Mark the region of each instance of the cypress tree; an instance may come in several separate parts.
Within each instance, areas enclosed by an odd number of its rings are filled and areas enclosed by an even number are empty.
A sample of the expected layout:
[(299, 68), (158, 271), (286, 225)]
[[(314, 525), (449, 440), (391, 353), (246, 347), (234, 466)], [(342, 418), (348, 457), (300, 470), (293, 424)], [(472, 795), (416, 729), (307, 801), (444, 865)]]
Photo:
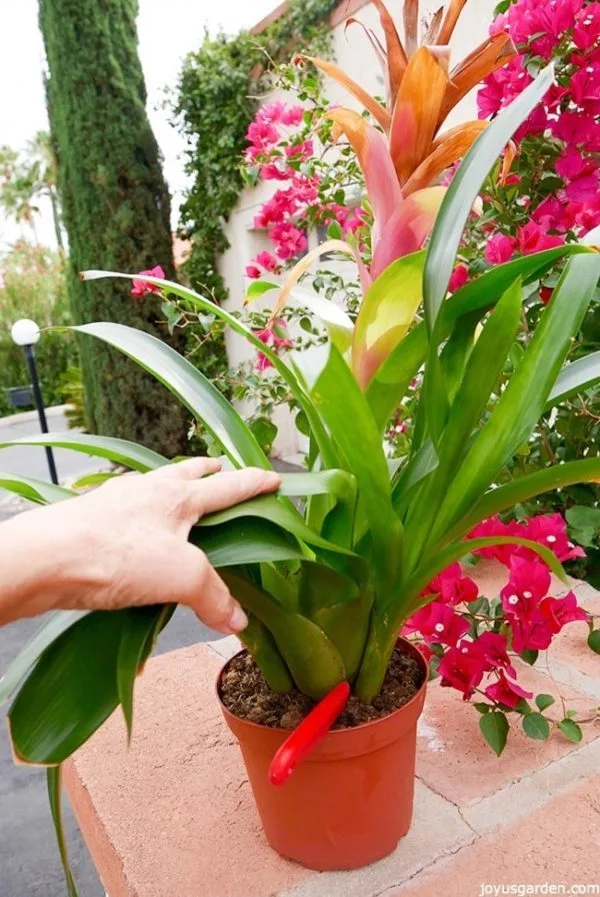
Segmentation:
[[(161, 321), (160, 302), (150, 294), (140, 301), (130, 296), (130, 282), (111, 280), (82, 283), (77, 272), (90, 268), (134, 272), (161, 265), (170, 279), (174, 276), (169, 195), (162, 173), (159, 149), (147, 117), (145, 84), (137, 49), (137, 0), (40, 0), (39, 17), (48, 62), (47, 99), (53, 141), (58, 159), (59, 188), (70, 250), (68, 279), (73, 312), (76, 323), (109, 320), (144, 329), (182, 350), (183, 336), (170, 336)], [(135, 440), (173, 457), (186, 447), (186, 414), (166, 389), (128, 358), (86, 336), (80, 344), (89, 428), (94, 432)]]

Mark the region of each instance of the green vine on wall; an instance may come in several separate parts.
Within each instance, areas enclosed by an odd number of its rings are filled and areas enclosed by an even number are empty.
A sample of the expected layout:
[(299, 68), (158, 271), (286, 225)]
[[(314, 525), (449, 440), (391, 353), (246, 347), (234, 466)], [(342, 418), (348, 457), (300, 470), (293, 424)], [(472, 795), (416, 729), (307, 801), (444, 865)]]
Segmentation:
[(219, 258), (229, 246), (224, 228), (244, 185), (240, 172), (240, 157), (246, 145), (245, 134), (258, 106), (257, 96), (266, 92), (269, 86), (269, 72), (277, 63), (287, 62), (294, 53), (309, 50), (317, 55), (327, 54), (330, 48), (329, 15), (339, 0), (290, 0), (286, 12), (255, 36), (244, 30), (232, 38), (222, 34), (214, 38), (207, 34), (199, 50), (187, 57), (179, 78), (173, 110), (177, 123), (190, 144), (185, 170), (194, 177), (193, 184), (181, 209), (182, 233), (193, 240), (192, 252), (187, 263), (187, 274), (194, 287), (221, 300), (227, 297), (227, 289), (218, 269)]

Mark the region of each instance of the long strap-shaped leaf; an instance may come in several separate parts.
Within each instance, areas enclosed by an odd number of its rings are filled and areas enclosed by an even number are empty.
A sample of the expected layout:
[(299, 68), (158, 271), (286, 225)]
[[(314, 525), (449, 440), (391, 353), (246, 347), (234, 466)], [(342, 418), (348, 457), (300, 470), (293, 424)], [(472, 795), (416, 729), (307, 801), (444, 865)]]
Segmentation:
[(444, 502), (436, 519), (431, 538), (437, 541), (458, 518), (462, 517), (490, 484), (519, 447), (529, 438), (546, 405), (548, 397), (571, 345), (572, 334), (576, 333), (595, 290), (600, 274), (600, 254), (576, 255), (570, 259), (555, 290), (552, 303), (548, 306), (522, 359), (487, 422), (478, 435), (448, 489)]
[(498, 383), (520, 324), (522, 301), (522, 285), (518, 282), (511, 286), (500, 300), (485, 326), (470, 356), (444, 431), (438, 447), (439, 463), (425, 487), (411, 506), (406, 526), (410, 533), (410, 541), (406, 546), (407, 562), (410, 568), (415, 559), (426, 549), (434, 520), (474, 430), (478, 424)]
[(0, 488), (7, 490), (37, 504), (47, 504), (73, 497), (73, 493), (68, 489), (38, 479), (0, 471)]
[[(517, 278), (522, 277), (525, 282), (542, 275), (563, 258), (591, 251), (585, 245), (569, 244), (532, 255), (524, 256), (494, 267), (460, 289), (443, 304), (438, 321), (438, 331), (441, 341), (448, 336), (457, 320), (464, 316), (480, 310), (482, 316)], [(409, 334), (399, 343), (380, 367), (366, 392), (368, 401), (379, 426), (383, 428), (403, 397), (410, 383), (425, 360), (427, 352), (427, 336), (425, 324), (421, 323), (413, 327)]]
[(480, 522), (492, 516), (546, 492), (584, 482), (600, 482), (600, 458), (596, 457), (572, 461), (550, 467), (516, 479), (484, 494), (481, 498), (452, 528), (446, 535), (445, 540), (454, 540), (469, 532)]
[(547, 409), (559, 404), (574, 395), (583, 392), (596, 384), (600, 381), (600, 352), (594, 352), (571, 363), (562, 369), (548, 398)]
[(335, 346), (331, 344), (328, 362), (318, 379), (313, 390), (313, 397), (339, 449), (346, 461), (346, 466), (356, 478), (360, 499), (371, 530), (374, 535), (375, 562), (377, 566), (376, 578), (383, 589), (391, 585), (398, 573), (399, 557), (402, 535), (402, 525), (393, 508), (391, 497), (391, 488), (388, 469), (378, 429), (366, 399), (348, 366)]
[(168, 460), (161, 455), (141, 445), (122, 439), (93, 435), (82, 434), (70, 431), (66, 432), (36, 435), (0, 442), (0, 448), (15, 445), (36, 445), (70, 449), (91, 456), (104, 458), (133, 470), (144, 472), (155, 469), (162, 465), (167, 464)]
[(463, 231), (475, 200), (487, 175), (511, 137), (536, 106), (554, 81), (554, 71), (551, 65), (540, 73), (533, 83), (522, 92), (517, 99), (500, 114), (477, 139), (465, 157), (453, 179), (438, 214), (429, 245), (424, 276), (424, 295), (425, 315), (429, 334), (433, 333), (438, 314), (446, 296), (451, 275)]
[(88, 611), (72, 610), (68, 611), (55, 611), (50, 616), (36, 632), (10, 665), (0, 680), (0, 706), (8, 700), (47, 647), (82, 617), (86, 615)]
[(419, 601), (421, 593), (439, 572), (466, 555), (485, 548), (506, 544), (521, 546), (529, 549), (538, 555), (556, 576), (567, 585), (570, 581), (560, 562), (549, 548), (535, 541), (515, 536), (499, 536), (473, 539), (451, 544), (441, 551), (431, 554), (419, 567), (405, 585), (404, 600), (394, 605), (397, 616), (396, 622), (398, 626), (420, 606), (430, 602), (430, 597)]
[(341, 548), (325, 539), (305, 524), (300, 516), (294, 513), (274, 496), (266, 496), (254, 498), (227, 509), (202, 517), (198, 524), (199, 528), (216, 526), (246, 517), (263, 519), (269, 521), (299, 539), (313, 546), (348, 555), (353, 555), (348, 550)]
[(314, 407), (308, 394), (296, 376), (272, 348), (264, 344), (250, 328), (220, 306), (190, 289), (171, 281), (140, 274), (125, 274), (117, 272), (95, 271), (85, 271), (80, 276), (85, 280), (91, 280), (112, 277), (122, 278), (130, 280), (134, 279), (161, 287), (166, 293), (175, 295), (191, 303), (194, 308), (199, 308), (214, 315), (223, 321), (234, 331), (241, 335), (252, 345), (266, 356), (291, 390), (305, 414), (327, 467), (339, 466), (331, 440)]
[(78, 897), (77, 891), (70, 866), (63, 824), (61, 801), (61, 766), (47, 768), (46, 772), (49, 801), (62, 865), (64, 871), (68, 897)]
[(236, 598), (269, 629), (298, 687), (305, 693), (318, 700), (347, 676), (342, 659), (337, 649), (320, 628), (305, 617), (279, 605), (270, 595), (252, 583), (236, 574), (225, 572), (223, 578)]
[(202, 422), (223, 447), (226, 454), (237, 467), (255, 466), (267, 469), (271, 466), (258, 442), (241, 417), (213, 384), (188, 361), (159, 339), (145, 332), (120, 324), (103, 322), (83, 325), (73, 328), (78, 332), (98, 338), (130, 357), (162, 383)]

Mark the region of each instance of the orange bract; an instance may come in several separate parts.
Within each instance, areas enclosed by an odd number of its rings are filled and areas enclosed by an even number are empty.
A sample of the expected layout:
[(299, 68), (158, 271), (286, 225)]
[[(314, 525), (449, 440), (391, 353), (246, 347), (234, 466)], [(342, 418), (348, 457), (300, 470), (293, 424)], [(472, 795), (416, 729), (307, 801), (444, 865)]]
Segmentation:
[[(438, 138), (439, 130), (452, 110), (472, 88), (515, 55), (516, 49), (507, 33), (495, 34), (487, 39), (449, 72), (449, 42), (466, 1), (455, 0), (435, 12), (425, 33), (423, 46), (418, 47), (419, 0), (405, 0), (403, 11), (405, 42), (401, 40), (394, 22), (382, 0), (374, 0), (385, 36), (385, 49), (371, 30), (362, 26), (379, 59), (387, 65), (388, 102), (387, 108), (333, 64), (319, 59), (310, 59), (318, 68), (344, 86), (366, 109), (389, 137), (389, 151), (398, 181), (405, 195), (430, 185), (443, 171), (462, 157), (485, 126), (482, 122), (466, 122)], [(361, 24), (354, 18), (348, 22)]]

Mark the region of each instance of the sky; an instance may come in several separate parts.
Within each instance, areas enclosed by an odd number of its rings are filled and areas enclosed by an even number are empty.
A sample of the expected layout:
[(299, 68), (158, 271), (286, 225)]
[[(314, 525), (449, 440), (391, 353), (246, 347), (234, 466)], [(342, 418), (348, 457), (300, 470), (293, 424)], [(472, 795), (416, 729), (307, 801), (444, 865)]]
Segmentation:
[[(228, 33), (254, 25), (277, 5), (278, 0), (221, 0), (217, 3), (204, 0), (139, 0), (138, 30), (140, 43), (139, 50), (148, 92), (148, 111), (155, 134), (165, 158), (164, 171), (173, 197), (175, 225), (177, 220), (176, 209), (186, 183), (181, 156), (186, 144), (169, 122), (168, 112), (161, 108), (165, 88), (174, 86), (185, 54), (199, 47), (206, 25), (213, 34), (221, 28)], [(37, 131), (48, 128), (43, 89), (44, 53), (42, 40), (37, 23), (37, 0), (20, 0), (5, 7), (0, 38), (0, 145), (7, 144), (17, 149), (22, 148)], [(40, 242), (54, 245), (52, 222), (49, 208), (44, 207), (37, 223), (37, 232)], [(0, 212), (0, 251), (4, 250), (22, 234), (19, 227), (3, 218)]]

